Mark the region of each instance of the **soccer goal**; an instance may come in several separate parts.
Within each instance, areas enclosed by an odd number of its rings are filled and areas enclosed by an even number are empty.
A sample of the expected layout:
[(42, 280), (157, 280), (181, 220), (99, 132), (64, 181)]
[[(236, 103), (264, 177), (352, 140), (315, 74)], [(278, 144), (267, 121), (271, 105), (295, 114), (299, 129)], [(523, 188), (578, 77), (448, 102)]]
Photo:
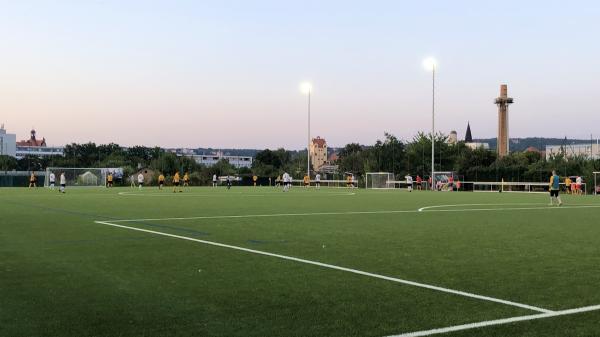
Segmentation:
[(47, 167), (44, 182), (44, 186), (47, 187), (50, 185), (50, 174), (55, 174), (55, 184), (60, 185), (60, 177), (63, 172), (65, 175), (67, 187), (102, 187), (106, 186), (106, 178), (109, 172), (113, 172), (115, 175), (117, 169), (101, 168), (77, 168), (55, 167)]
[(393, 173), (385, 172), (367, 172), (365, 178), (365, 188), (370, 189), (389, 189), (395, 187), (395, 181)]

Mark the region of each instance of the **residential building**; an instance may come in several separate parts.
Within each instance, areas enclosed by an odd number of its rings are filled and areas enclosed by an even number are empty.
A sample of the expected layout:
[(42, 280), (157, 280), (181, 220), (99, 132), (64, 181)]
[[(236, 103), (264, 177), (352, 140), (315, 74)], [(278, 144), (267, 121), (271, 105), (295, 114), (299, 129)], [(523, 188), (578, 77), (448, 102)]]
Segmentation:
[(3, 123), (0, 127), (0, 155), (7, 155), (12, 157), (16, 157), (16, 134), (8, 134), (4, 127)]
[(600, 145), (597, 141), (596, 143), (583, 144), (559, 145), (547, 145), (545, 153), (546, 155), (546, 159), (550, 159), (551, 157), (559, 155), (563, 155), (567, 158), (581, 157), (588, 159), (600, 159)]
[(194, 155), (190, 156), (198, 163), (209, 167), (214, 165), (221, 160), (227, 160), (233, 167), (240, 168), (244, 167), (249, 168), (252, 166), (253, 158), (249, 156), (240, 156), (224, 155), (221, 151), (213, 154), (207, 155)]

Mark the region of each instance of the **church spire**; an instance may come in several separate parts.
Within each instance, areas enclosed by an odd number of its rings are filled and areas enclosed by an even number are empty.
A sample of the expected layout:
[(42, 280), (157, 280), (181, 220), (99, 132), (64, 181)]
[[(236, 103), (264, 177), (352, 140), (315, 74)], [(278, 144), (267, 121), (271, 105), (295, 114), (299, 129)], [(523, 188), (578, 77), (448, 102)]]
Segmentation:
[(465, 138), (465, 142), (467, 143), (471, 143), (473, 142), (471, 130), (469, 121), (468, 123)]

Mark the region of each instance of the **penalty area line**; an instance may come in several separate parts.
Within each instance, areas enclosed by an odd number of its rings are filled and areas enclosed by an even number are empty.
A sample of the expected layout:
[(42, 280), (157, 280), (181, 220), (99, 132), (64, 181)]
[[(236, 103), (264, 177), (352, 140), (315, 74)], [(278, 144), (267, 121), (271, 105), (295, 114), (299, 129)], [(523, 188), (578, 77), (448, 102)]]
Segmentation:
[(525, 304), (510, 301), (457, 290), (406, 280), (387, 276), (363, 271), (315, 261), (262, 251), (226, 244), (204, 240), (173, 234), (151, 230), (117, 224), (106, 221), (94, 221), (95, 223), (125, 229), (137, 231), (200, 243), (254, 254), (266, 256), (307, 264), (369, 277), (398, 283), (427, 289), (461, 296), (481, 300), (498, 303), (544, 313), (552, 313), (553, 311), (546, 309)]
[(501, 325), (519, 322), (555, 317), (600, 310), (600, 305), (593, 305), (595, 306), (590, 306), (564, 310), (544, 313), (531, 315), (519, 316), (509, 318), (485, 321), (475, 323), (471, 323), (434, 329), (412, 332), (389, 336), (387, 337), (420, 337), (459, 331), (480, 328), (491, 326)]

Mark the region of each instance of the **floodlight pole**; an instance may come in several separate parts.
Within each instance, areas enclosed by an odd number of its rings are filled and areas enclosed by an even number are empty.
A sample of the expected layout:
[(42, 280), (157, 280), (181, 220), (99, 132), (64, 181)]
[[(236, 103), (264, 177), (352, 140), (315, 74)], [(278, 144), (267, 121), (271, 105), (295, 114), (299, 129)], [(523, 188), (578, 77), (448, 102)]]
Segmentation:
[(310, 179), (310, 152), (311, 140), (310, 125), (311, 127), (310, 119), (311, 115), (310, 111), (311, 103), (311, 94), (312, 88), (309, 88), (307, 96), (308, 96), (308, 136), (307, 157), (307, 175)]
[(431, 136), (432, 146), (431, 162), (432, 166), (431, 171), (431, 186), (432, 190), (435, 190), (434, 185), (435, 187), (435, 178), (434, 174), (435, 170), (434, 166), (435, 164), (435, 74), (436, 66), (433, 62), (432, 67), (432, 132)]

